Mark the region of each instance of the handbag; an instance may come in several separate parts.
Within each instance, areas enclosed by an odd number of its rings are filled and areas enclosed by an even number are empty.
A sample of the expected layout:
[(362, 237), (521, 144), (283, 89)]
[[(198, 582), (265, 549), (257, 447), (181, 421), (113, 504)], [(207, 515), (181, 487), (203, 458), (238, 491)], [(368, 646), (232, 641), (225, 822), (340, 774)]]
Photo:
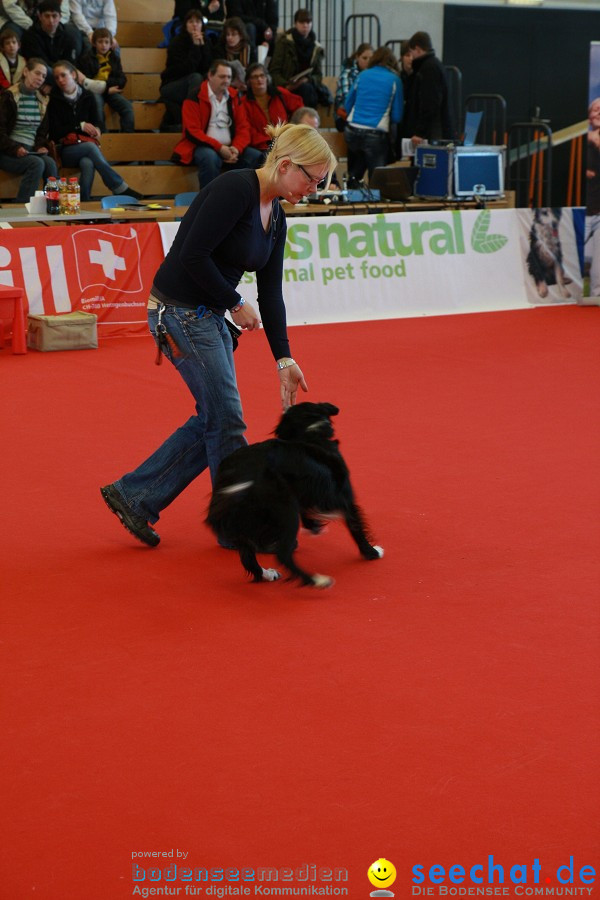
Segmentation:
[(92, 142), (99, 146), (99, 141), (91, 136), (86, 134), (72, 132), (65, 135), (60, 142), (62, 146), (69, 146), (83, 142)]

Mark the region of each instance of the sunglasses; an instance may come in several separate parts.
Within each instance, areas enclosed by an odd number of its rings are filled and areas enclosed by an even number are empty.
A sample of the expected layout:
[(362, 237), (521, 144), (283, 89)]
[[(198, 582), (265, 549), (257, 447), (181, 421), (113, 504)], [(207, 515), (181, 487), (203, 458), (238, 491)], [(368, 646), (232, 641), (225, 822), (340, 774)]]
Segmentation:
[(324, 188), (326, 183), (326, 178), (319, 181), (316, 180), (315, 176), (311, 175), (302, 165), (295, 163), (293, 164), (299, 169), (300, 169), (309, 182), (313, 183), (318, 191)]

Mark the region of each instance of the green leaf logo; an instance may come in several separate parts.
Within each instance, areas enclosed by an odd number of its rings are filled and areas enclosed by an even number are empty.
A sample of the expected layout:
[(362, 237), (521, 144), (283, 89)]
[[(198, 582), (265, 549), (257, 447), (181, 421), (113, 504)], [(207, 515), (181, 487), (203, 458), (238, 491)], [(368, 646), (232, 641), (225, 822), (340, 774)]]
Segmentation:
[(481, 253), (490, 253), (497, 252), (507, 243), (508, 237), (498, 234), (488, 234), (488, 230), (490, 225), (491, 214), (490, 210), (483, 210), (476, 219), (471, 236), (471, 245), (474, 251)]

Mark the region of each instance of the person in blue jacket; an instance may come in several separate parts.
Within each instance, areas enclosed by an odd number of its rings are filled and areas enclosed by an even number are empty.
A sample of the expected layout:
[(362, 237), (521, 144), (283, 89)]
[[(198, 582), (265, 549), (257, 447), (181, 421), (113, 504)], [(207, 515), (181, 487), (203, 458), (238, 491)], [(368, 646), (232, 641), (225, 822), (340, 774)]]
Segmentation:
[(403, 107), (403, 87), (398, 72), (396, 57), (388, 47), (380, 47), (375, 51), (366, 68), (354, 82), (345, 102), (345, 106), (348, 116), (344, 133), (348, 150), (348, 183), (351, 188), (360, 183), (367, 169), (370, 176), (376, 167), (386, 165), (390, 160), (390, 128), (401, 122)]

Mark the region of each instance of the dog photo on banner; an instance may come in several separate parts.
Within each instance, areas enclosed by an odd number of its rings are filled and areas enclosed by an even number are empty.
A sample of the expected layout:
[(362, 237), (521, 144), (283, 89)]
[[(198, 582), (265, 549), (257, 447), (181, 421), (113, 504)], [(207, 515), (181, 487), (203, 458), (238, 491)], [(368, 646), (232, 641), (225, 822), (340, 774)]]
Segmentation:
[(520, 242), (527, 298), (531, 304), (575, 303), (582, 301), (583, 285), (572, 213), (570, 209), (550, 208), (517, 209), (520, 223)]

